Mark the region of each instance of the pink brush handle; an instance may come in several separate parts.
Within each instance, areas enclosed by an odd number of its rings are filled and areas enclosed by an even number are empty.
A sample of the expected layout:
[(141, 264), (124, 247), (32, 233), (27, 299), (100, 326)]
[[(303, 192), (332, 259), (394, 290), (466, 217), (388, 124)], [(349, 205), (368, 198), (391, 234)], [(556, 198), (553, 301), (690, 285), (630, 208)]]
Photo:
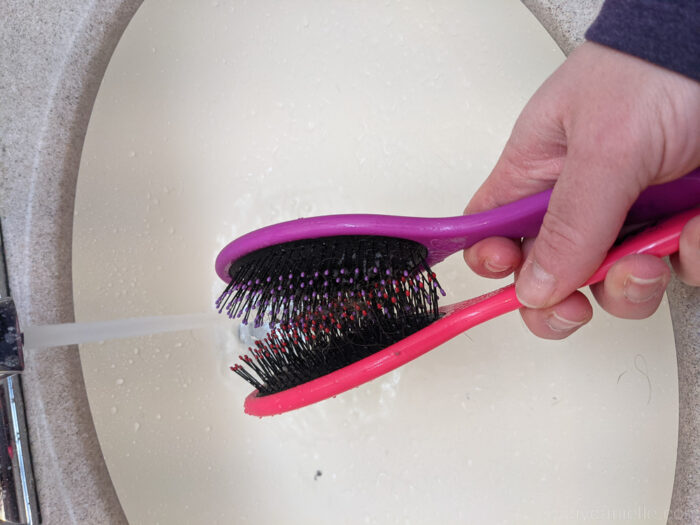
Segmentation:
[[(680, 233), (684, 225), (692, 218), (700, 214), (700, 209), (694, 209), (677, 215), (657, 226), (649, 229), (612, 249), (595, 272), (581, 287), (589, 286), (603, 280), (612, 266), (623, 257), (633, 254), (647, 254), (662, 257), (678, 251)], [(463, 331), (483, 322), (512, 311), (522, 306), (515, 294), (515, 285), (511, 284), (497, 291), (488, 293), (479, 297), (441, 308), (441, 312), (449, 315), (426, 328), (426, 330), (437, 326), (448, 317), (453, 318), (450, 327), (453, 322), (456, 333), (450, 332), (446, 325), (440, 325), (439, 329), (452, 333), (443, 342)]]
[[(517, 309), (521, 306), (515, 294), (514, 283), (501, 289), (476, 298), (440, 308), (445, 316), (418, 332), (368, 357), (336, 371), (280, 393), (259, 397), (256, 390), (245, 399), (245, 413), (260, 416), (274, 415), (309, 405), (336, 395), (376, 378), (418, 357), (459, 334), (481, 323)], [(583, 286), (602, 281), (612, 265), (627, 255), (644, 253), (662, 257), (677, 251), (681, 232), (685, 224), (692, 218), (700, 215), (700, 207), (675, 216), (656, 227), (648, 229), (611, 250), (599, 268)]]

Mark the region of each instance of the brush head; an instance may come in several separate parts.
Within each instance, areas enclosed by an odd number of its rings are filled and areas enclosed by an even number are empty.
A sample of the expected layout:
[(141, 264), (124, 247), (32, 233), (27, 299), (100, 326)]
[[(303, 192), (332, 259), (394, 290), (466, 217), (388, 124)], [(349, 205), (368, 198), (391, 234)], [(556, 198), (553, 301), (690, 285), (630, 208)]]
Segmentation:
[[(230, 282), (215, 304), (220, 312), (225, 311), (230, 318), (240, 318), (245, 325), (252, 319), (256, 327), (268, 322), (273, 326), (278, 322), (290, 323), (299, 319), (308, 313), (328, 309), (328, 305), (355, 302), (380, 289), (387, 294), (386, 300), (390, 302), (396, 293), (390, 284), (409, 278), (419, 282), (433, 282), (444, 296), (426, 260), (429, 251), (424, 245), (411, 240), (369, 235), (345, 235), (298, 240), (270, 246), (256, 250), (232, 262), (228, 270)], [(399, 294), (406, 291), (399, 287)]]
[(260, 397), (280, 392), (308, 382), (352, 364), (396, 343), (427, 326), (439, 318), (438, 302), (439, 286), (433, 273), (426, 275), (402, 275), (394, 279), (385, 279), (383, 284), (376, 282), (370, 291), (349, 292), (341, 301), (333, 301), (280, 324), (271, 330), (263, 340), (256, 341), (255, 346), (248, 349), (248, 353), (240, 357), (242, 364), (236, 364), (230, 368), (256, 388)]

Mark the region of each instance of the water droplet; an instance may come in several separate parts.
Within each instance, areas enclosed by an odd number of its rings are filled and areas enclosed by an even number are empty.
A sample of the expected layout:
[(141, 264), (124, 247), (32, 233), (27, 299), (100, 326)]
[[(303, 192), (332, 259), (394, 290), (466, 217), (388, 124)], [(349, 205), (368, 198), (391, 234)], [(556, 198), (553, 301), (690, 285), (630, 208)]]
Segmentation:
[(138, 432), (140, 428), (140, 423), (138, 422), (134, 422), (133, 428), (134, 430), (134, 432)]
[(124, 380), (123, 378), (119, 378), (115, 381), (116, 385), (122, 385), (124, 384)]
[(117, 414), (118, 410), (119, 409), (115, 406), (112, 406), (110, 409), (110, 413), (113, 415)]

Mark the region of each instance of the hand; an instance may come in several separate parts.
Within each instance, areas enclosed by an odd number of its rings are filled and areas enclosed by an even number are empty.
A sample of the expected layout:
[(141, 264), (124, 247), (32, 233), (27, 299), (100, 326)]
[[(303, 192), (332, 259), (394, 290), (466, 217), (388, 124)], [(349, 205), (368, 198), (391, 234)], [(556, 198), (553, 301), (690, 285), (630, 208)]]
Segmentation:
[[(501, 278), (516, 270), (516, 292), (522, 304), (521, 315), (533, 334), (550, 339), (562, 339), (590, 320), (593, 309), (584, 295), (576, 290), (594, 272), (617, 237), (627, 211), (645, 187), (676, 179), (700, 165), (700, 82), (599, 44), (588, 42), (579, 47), (539, 89), (524, 108), (492, 173), (470, 201), (464, 213), (483, 211), (553, 187), (550, 204), (537, 238), (518, 242), (503, 238), (485, 239), (464, 252), (466, 262), (478, 275)], [(670, 278), (670, 270), (662, 260), (647, 254), (625, 257), (612, 268), (603, 282), (591, 287), (595, 298), (605, 310), (619, 317), (636, 319), (648, 317), (657, 309)], [(700, 218), (695, 218), (683, 229), (679, 252), (672, 260), (676, 273), (688, 284), (700, 286)]]

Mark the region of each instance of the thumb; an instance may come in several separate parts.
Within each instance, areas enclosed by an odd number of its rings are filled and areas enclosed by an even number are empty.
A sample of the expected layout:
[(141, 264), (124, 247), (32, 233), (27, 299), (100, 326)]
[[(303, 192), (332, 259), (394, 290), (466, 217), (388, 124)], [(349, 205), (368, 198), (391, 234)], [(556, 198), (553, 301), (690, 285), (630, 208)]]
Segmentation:
[(620, 161), (621, 156), (603, 155), (599, 152), (588, 154), (570, 150), (559, 178), (555, 186), (539, 233), (516, 281), (516, 294), (523, 305), (533, 308), (549, 307), (561, 301), (582, 285), (601, 263), (617, 236), (631, 205), (646, 185), (643, 166), (638, 162)]

